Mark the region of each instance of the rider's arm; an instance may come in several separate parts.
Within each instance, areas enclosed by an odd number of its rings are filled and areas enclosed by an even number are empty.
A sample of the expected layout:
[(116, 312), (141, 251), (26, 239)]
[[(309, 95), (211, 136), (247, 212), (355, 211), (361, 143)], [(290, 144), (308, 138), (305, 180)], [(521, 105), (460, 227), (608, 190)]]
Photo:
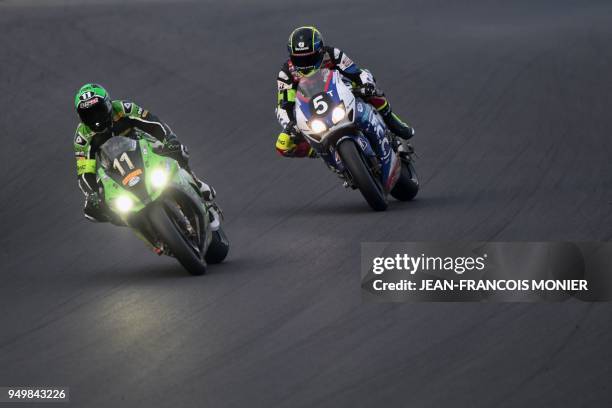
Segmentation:
[(124, 118), (129, 121), (130, 126), (141, 130), (163, 142), (170, 140), (176, 139), (176, 136), (167, 124), (161, 121), (157, 116), (137, 105), (131, 102), (121, 101), (113, 101), (113, 110), (120, 120)]
[(286, 62), (280, 71), (277, 78), (277, 103), (276, 112), (277, 118), (282, 127), (286, 127), (289, 122), (295, 121), (294, 112), (296, 89), (290, 74), (287, 63)]
[(81, 123), (77, 128), (74, 140), (74, 149), (76, 162), (78, 182), (79, 187), (86, 196), (97, 191), (96, 170), (96, 163), (94, 153), (92, 153), (91, 144), (91, 138), (93, 134)]
[(358, 86), (362, 86), (366, 84), (371, 84), (375, 85), (375, 81), (371, 73), (368, 70), (360, 69), (341, 49), (329, 47), (328, 52), (332, 59), (335, 66), (344, 76), (348, 78)]
[(276, 149), (279, 154), (286, 157), (315, 157), (315, 153), (306, 140), (296, 133), (294, 111), (296, 92), (296, 86), (293, 82), (287, 63), (285, 63), (278, 75), (277, 80), (277, 90), (278, 92), (276, 113), (279, 122), (284, 129), (280, 134), (276, 142)]

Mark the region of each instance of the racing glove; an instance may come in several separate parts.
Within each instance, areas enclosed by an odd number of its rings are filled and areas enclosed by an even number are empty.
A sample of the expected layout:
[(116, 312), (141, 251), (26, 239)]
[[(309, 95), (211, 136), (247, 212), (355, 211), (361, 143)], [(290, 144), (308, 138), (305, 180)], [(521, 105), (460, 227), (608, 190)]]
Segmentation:
[(276, 144), (276, 148), (279, 153), (280, 154), (286, 157), (303, 157), (316, 158), (317, 156), (316, 151), (311, 147), (297, 127), (294, 121), (290, 121), (284, 128), (279, 137)]
[(102, 200), (97, 192), (93, 192), (88, 194), (87, 194), (83, 211), (86, 218), (92, 221), (103, 222), (108, 221), (108, 217), (102, 207)]
[(179, 141), (173, 134), (164, 140), (163, 145), (157, 151), (158, 154), (170, 157), (178, 161), (181, 166), (184, 167), (188, 164), (189, 154), (187, 148), (182, 144)]
[(363, 97), (384, 96), (384, 92), (383, 92), (379, 89), (372, 83), (366, 83), (360, 87), (356, 89), (356, 93), (361, 96)]
[(101, 205), (101, 200), (98, 193), (97, 192), (94, 192), (87, 194), (85, 202), (85, 208), (94, 209), (99, 209)]
[(182, 149), (182, 144), (180, 143), (176, 137), (168, 137), (163, 143), (162, 151), (170, 153), (173, 153), (178, 151)]
[(287, 124), (284, 128), (283, 132), (291, 136), (292, 139), (295, 143), (295, 139), (301, 136), (301, 133), (297, 127), (297, 126), (295, 121), (291, 121), (287, 123)]
[(309, 158), (318, 158), (318, 154), (308, 143), (304, 138), (304, 137), (294, 121), (290, 121), (285, 128), (284, 132), (290, 135), (293, 142), (296, 146), (296, 156), (301, 157), (305, 156)]

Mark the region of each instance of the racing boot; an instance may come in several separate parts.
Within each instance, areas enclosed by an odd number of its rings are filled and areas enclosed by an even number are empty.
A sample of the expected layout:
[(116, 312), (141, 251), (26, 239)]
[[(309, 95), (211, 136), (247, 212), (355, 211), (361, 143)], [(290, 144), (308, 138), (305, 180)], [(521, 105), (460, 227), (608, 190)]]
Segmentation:
[(197, 186), (199, 194), (205, 202), (212, 202), (216, 195), (214, 188), (205, 183), (196, 176), (195, 172), (191, 168), (185, 157), (181, 163), (180, 161), (180, 166), (184, 169), (191, 175), (195, 182)]
[(200, 194), (204, 200), (204, 201), (208, 202), (212, 202), (214, 199), (216, 195), (216, 193), (213, 187), (208, 185), (197, 177), (193, 171), (190, 171), (190, 172), (196, 183), (198, 187)]
[(390, 105), (388, 103), (379, 111), (385, 123), (391, 132), (404, 140), (408, 140), (413, 137), (415, 133), (414, 129), (400, 119), (396, 114), (392, 112)]
[(414, 147), (405, 139), (399, 137), (394, 134), (388, 129), (388, 136), (392, 143), (393, 148), (399, 156), (406, 159), (411, 159), (412, 155), (416, 155)]
[(397, 149), (397, 152), (399, 156), (406, 159), (410, 159), (413, 154), (415, 154), (415, 151), (413, 146), (407, 141), (402, 139)]

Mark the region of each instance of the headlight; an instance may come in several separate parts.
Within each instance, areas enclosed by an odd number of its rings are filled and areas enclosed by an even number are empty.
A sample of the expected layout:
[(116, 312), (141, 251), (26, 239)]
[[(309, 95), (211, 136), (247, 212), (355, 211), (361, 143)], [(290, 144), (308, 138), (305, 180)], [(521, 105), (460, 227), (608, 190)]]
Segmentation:
[(129, 211), (133, 206), (133, 201), (130, 197), (123, 195), (125, 196), (120, 196), (116, 199), (115, 204), (117, 208), (119, 211), (124, 213)]
[(316, 119), (310, 123), (310, 126), (313, 132), (317, 133), (321, 133), (327, 130), (327, 128), (325, 124), (322, 120)]
[(159, 189), (159, 188), (163, 188), (166, 184), (168, 180), (168, 173), (163, 169), (156, 169), (151, 172), (150, 180), (152, 185), (152, 186)]
[(332, 121), (335, 125), (336, 124), (345, 118), (346, 114), (346, 111), (344, 107), (345, 106), (339, 105), (332, 111)]

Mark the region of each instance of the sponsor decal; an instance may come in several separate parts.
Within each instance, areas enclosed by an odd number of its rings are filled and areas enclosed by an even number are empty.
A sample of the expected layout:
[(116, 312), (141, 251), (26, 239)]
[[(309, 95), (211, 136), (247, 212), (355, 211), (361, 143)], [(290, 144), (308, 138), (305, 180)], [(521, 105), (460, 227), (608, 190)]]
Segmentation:
[(366, 83), (374, 84), (376, 84), (372, 75), (369, 71), (364, 69), (361, 73), (360, 75), (360, 79), (363, 84), (368, 84)]
[(294, 50), (297, 51), (308, 51), (309, 49), (308, 45), (307, 47), (305, 43), (306, 42), (298, 42), (297, 47), (296, 46)]
[(278, 91), (282, 91), (286, 90), (291, 89), (291, 85), (285, 83), (280, 81), (277, 81), (278, 85)]
[(96, 104), (101, 100), (97, 97), (94, 98), (80, 103), (79, 106), (80, 109), (85, 109), (90, 107)]
[(283, 71), (280, 71), (279, 74), (279, 78), (283, 80), (288, 81), (289, 79), (288, 75)]
[(386, 161), (391, 153), (390, 144), (388, 138), (384, 136), (384, 130), (379, 126), (377, 126), (377, 131), (380, 142), (380, 145), (383, 156), (382, 155), (382, 160)]
[(122, 180), (122, 184), (131, 186), (135, 185), (139, 180), (140, 182), (140, 178), (136, 181), (131, 184), (130, 183), (133, 179), (142, 174), (142, 170), (140, 169), (136, 169), (130, 173)]
[(344, 70), (353, 64), (353, 62), (350, 58), (345, 55), (343, 55), (339, 65), (340, 65), (340, 68)]
[(123, 102), (123, 108), (126, 114), (127, 114), (131, 113), (132, 107), (133, 106), (132, 103), (128, 102)]
[(87, 142), (81, 135), (77, 134), (75, 138), (74, 143), (79, 145), (84, 146), (88, 143)]
[(133, 187), (135, 185), (141, 180), (139, 176), (136, 176), (128, 181), (128, 185), (129, 187)]
[(360, 146), (361, 149), (365, 151), (367, 148), (367, 144), (364, 139), (360, 137), (359, 139), (358, 137), (358, 142)]

